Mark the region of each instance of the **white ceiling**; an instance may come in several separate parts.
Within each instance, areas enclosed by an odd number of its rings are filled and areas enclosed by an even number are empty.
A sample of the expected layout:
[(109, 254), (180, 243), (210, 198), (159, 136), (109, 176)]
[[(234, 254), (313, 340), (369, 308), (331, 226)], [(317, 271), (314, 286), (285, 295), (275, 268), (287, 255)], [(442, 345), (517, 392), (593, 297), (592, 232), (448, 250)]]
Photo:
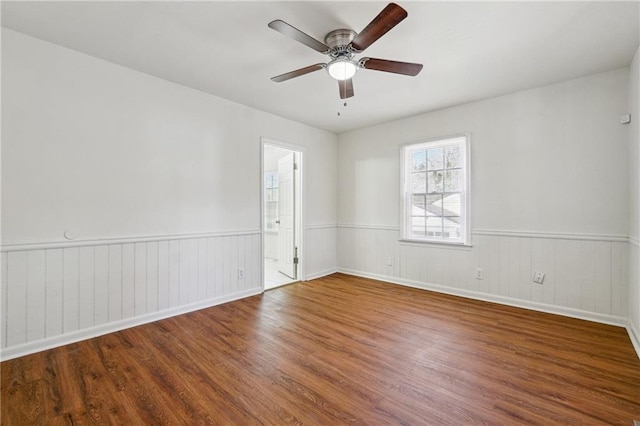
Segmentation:
[(265, 111), (337, 133), (423, 112), (565, 80), (629, 65), (639, 44), (640, 2), (400, 2), (408, 12), (408, 17), (364, 52), (364, 56), (422, 63), (425, 67), (416, 78), (362, 69), (354, 78), (355, 96), (342, 105), (336, 83), (322, 70), (281, 83), (271, 82), (270, 77), (309, 65), (326, 61), (327, 57), (268, 28), (267, 23), (279, 18), (322, 41), (326, 33), (339, 27), (360, 31), (384, 8), (386, 2), (99, 2), (4, 2), (2, 6), (2, 26), (140, 71)]

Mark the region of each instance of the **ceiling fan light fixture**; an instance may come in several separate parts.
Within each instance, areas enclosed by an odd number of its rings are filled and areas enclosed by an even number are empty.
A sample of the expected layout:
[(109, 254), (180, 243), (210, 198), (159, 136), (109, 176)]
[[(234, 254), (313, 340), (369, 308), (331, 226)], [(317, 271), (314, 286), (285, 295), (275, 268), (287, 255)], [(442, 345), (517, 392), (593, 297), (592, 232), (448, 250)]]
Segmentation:
[(327, 70), (330, 76), (338, 81), (342, 81), (350, 79), (354, 76), (358, 68), (357, 64), (353, 61), (345, 58), (338, 58), (327, 64)]

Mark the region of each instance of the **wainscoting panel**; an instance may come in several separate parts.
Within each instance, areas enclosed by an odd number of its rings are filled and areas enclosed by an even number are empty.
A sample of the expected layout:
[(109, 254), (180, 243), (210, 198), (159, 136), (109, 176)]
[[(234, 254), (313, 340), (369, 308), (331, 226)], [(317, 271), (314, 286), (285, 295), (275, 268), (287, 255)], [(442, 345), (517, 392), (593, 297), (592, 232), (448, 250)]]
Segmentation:
[(330, 225), (318, 225), (305, 227), (305, 240), (304, 238), (306, 264), (305, 262), (305, 279), (309, 280), (321, 277), (336, 272), (337, 268), (337, 254), (336, 250), (337, 240), (337, 226), (334, 224)]
[[(621, 237), (540, 234), (528, 233), (495, 233), (484, 231), (473, 234), (472, 247), (413, 243), (399, 241), (399, 228), (379, 226), (338, 225), (338, 263), (340, 271), (438, 291), (495, 301), (589, 319), (623, 325), (628, 317), (627, 289), (629, 243)], [(533, 271), (545, 272), (543, 285), (532, 283)], [(475, 277), (476, 268), (483, 268), (484, 279), (478, 281)]]
[(629, 321), (628, 330), (636, 351), (640, 358), (640, 241), (636, 238), (631, 237), (629, 247), (629, 295), (628, 299), (629, 317)]
[[(255, 231), (230, 234), (140, 239), (113, 242), (107, 241), (83, 242), (75, 246), (71, 243), (63, 247), (60, 243), (30, 247), (2, 247), (2, 320), (1, 337), (2, 360), (47, 348), (188, 311), (198, 309), (260, 292), (260, 233)], [(244, 278), (238, 278), (238, 268), (244, 268)]]

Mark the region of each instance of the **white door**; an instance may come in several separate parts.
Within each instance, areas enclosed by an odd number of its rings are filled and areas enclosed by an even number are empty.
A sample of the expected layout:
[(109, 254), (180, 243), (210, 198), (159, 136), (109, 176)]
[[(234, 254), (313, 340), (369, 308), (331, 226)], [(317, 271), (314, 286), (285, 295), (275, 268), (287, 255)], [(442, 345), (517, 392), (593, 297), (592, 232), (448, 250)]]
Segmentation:
[(293, 279), (297, 279), (297, 262), (293, 262), (296, 256), (295, 243), (295, 216), (294, 212), (295, 202), (295, 175), (294, 171), (295, 167), (295, 153), (290, 153), (278, 160), (278, 212), (279, 216), (278, 239), (278, 267), (279, 271)]

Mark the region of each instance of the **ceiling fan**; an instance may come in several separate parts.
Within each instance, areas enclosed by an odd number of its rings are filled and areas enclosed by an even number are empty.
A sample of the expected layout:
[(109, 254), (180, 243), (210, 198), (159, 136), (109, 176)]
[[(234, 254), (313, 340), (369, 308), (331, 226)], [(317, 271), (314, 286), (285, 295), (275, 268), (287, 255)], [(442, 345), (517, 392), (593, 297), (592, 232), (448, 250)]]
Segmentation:
[(338, 80), (341, 100), (354, 96), (352, 78), (359, 69), (368, 69), (412, 76), (416, 76), (422, 70), (423, 64), (411, 63), (365, 57), (358, 60), (354, 58), (408, 16), (406, 10), (394, 3), (389, 3), (360, 33), (347, 29), (338, 29), (330, 32), (326, 35), (323, 43), (281, 20), (275, 20), (267, 24), (270, 28), (311, 48), (330, 57), (330, 61), (326, 63), (319, 63), (270, 78), (275, 82), (281, 82), (322, 69), (326, 69), (331, 77)]

